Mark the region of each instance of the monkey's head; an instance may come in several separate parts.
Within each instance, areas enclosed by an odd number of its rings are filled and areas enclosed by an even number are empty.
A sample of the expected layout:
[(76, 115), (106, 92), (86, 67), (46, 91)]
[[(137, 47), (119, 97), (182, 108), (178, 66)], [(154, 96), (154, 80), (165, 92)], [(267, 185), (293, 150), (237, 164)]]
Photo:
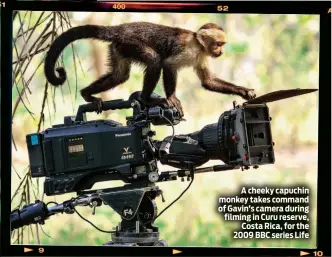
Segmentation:
[(196, 33), (198, 41), (208, 55), (214, 58), (220, 57), (223, 53), (223, 47), (226, 43), (226, 35), (222, 28), (216, 24), (212, 23), (208, 23), (204, 25), (203, 25)]

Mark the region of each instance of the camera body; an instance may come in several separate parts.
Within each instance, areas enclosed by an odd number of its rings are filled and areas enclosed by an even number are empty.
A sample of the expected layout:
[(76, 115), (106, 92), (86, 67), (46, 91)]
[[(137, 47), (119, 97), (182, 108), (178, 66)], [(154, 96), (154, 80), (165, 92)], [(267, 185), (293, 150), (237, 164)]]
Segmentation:
[[(58, 125), (39, 134), (35, 134), (27, 135), (27, 143), (30, 160), (30, 165), (32, 177), (47, 177), (44, 186), (44, 190), (47, 195), (51, 195), (74, 191), (81, 189), (91, 188), (94, 183), (102, 180), (108, 176), (117, 175), (120, 180), (131, 180), (133, 173), (138, 174), (149, 172), (149, 162), (154, 159), (146, 153), (142, 139), (149, 130), (148, 124), (137, 124), (126, 126), (122, 126), (114, 122), (105, 120), (97, 120), (97, 121), (68, 125)], [(140, 172), (136, 171), (140, 167)]]
[[(158, 181), (158, 174), (157, 160), (163, 164), (182, 169), (186, 169), (190, 163), (198, 167), (210, 160), (221, 160), (228, 165), (237, 166), (250, 166), (274, 163), (274, 155), (269, 112), (266, 104), (245, 104), (241, 106), (234, 104), (232, 109), (221, 114), (217, 123), (208, 125), (199, 131), (184, 135), (173, 135), (159, 141), (151, 138), (156, 134), (151, 129), (151, 125), (176, 125), (182, 120), (176, 108), (146, 107), (139, 100), (139, 92), (135, 92), (128, 101), (120, 100), (107, 101), (102, 103), (102, 110), (111, 110), (133, 108), (133, 116), (127, 118), (127, 122), (125, 126), (115, 121), (109, 120), (86, 121), (85, 112), (97, 111), (97, 107), (92, 103), (80, 106), (75, 117), (65, 117), (64, 124), (54, 126), (40, 133), (30, 134), (26, 136), (32, 177), (46, 177), (44, 184), (44, 192), (48, 195), (63, 194), (69, 192), (76, 192), (91, 188), (97, 181), (121, 180), (127, 183), (138, 185), (145, 185)], [(160, 97), (154, 93), (153, 97)]]
[[(123, 165), (129, 162), (134, 165), (144, 164), (145, 160), (144, 156), (141, 138), (144, 134), (144, 130), (149, 128), (146, 126), (137, 126), (133, 125), (127, 126), (121, 126), (111, 121), (101, 120), (96, 121), (70, 125), (59, 125), (38, 134), (27, 135), (27, 143), (29, 152), (31, 157), (36, 156), (38, 151), (43, 148), (43, 158), (30, 158), (31, 170), (33, 176), (45, 176), (50, 177), (85, 170), (90, 170), (101, 169), (108, 167)], [(34, 164), (37, 159), (38, 161)]]

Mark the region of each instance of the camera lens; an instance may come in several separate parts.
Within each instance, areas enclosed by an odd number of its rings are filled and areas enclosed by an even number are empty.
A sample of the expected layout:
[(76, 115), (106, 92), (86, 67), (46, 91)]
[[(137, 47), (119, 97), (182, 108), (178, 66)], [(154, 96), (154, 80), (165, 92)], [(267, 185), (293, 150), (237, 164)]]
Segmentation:
[(192, 134), (191, 136), (197, 140), (198, 142), (207, 153), (209, 159), (219, 159), (227, 163), (227, 159), (225, 155), (225, 150), (223, 142), (224, 133), (223, 132), (223, 122), (224, 114), (222, 114), (219, 118), (218, 122), (216, 123), (207, 125), (200, 130)]

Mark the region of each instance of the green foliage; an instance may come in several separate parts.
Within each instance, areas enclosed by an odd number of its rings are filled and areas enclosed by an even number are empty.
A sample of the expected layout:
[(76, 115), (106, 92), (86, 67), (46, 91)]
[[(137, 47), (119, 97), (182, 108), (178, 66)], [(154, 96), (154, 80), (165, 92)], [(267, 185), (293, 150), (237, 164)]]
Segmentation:
[(235, 54), (237, 54), (244, 53), (248, 51), (249, 46), (248, 42), (238, 42), (240, 43), (236, 43), (230, 44), (226, 46), (226, 50), (228, 55), (231, 56)]

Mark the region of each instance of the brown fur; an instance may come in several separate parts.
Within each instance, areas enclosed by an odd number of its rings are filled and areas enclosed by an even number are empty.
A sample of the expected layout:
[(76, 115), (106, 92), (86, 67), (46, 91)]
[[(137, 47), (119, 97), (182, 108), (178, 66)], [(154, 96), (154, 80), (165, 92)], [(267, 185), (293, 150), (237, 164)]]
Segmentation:
[(199, 30), (204, 29), (214, 29), (223, 31), (223, 28), (218, 25), (214, 23), (206, 23), (208, 24), (203, 24), (205, 25), (201, 26)]
[[(54, 70), (55, 63), (61, 52), (68, 44), (78, 39), (93, 38), (110, 42), (108, 57), (109, 72), (87, 87), (81, 90), (82, 97), (89, 102), (100, 102), (100, 100), (92, 95), (114, 88), (128, 80), (131, 66), (134, 62), (145, 66), (143, 88), (141, 95), (141, 101), (148, 105), (154, 105), (158, 104), (174, 106), (183, 114), (181, 103), (175, 96), (177, 73), (183, 67), (193, 67), (202, 82), (202, 86), (209, 90), (229, 94), (235, 94), (247, 99), (254, 97), (249, 89), (237, 86), (216, 78), (210, 73), (206, 63), (208, 57), (216, 58), (223, 54), (223, 46), (226, 42), (226, 35), (223, 29), (216, 24), (212, 23), (205, 24), (196, 32), (180, 28), (144, 22), (133, 22), (110, 27), (89, 25), (73, 28), (66, 32), (56, 39), (46, 56), (45, 67), (45, 74), (49, 82), (55, 86), (63, 84), (66, 78), (65, 71), (62, 67), (56, 69), (61, 77), (56, 77)], [(162, 71), (166, 99), (152, 101), (150, 97), (160, 77)]]

